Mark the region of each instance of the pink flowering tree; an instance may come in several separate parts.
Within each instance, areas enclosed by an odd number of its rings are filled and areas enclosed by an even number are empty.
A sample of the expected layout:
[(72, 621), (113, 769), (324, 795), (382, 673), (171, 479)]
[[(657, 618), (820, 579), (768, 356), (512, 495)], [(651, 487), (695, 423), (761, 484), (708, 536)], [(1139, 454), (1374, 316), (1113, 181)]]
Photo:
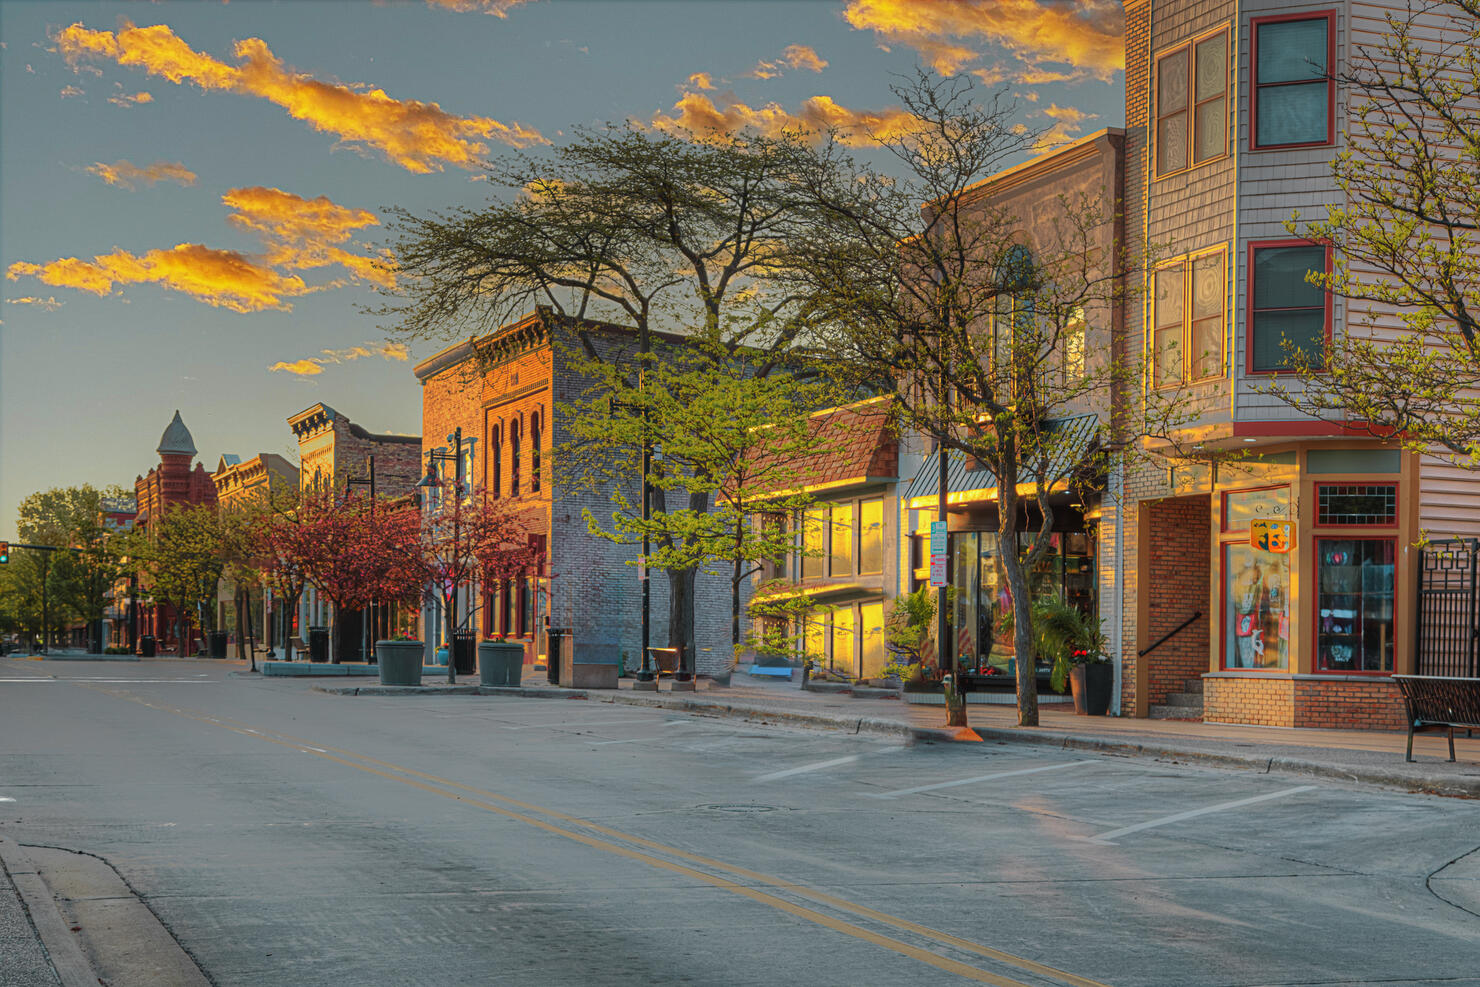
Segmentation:
[(421, 583), (441, 600), (446, 637), (449, 644), (448, 683), (456, 683), (455, 661), (450, 651), (458, 623), (456, 602), (458, 589), (524, 576), (541, 565), (540, 553), (530, 546), (530, 524), (521, 517), (516, 503), (506, 500), (491, 500), (481, 493), (465, 497), (454, 494), (427, 511), (416, 531), (413, 550), (405, 554), (419, 566)]

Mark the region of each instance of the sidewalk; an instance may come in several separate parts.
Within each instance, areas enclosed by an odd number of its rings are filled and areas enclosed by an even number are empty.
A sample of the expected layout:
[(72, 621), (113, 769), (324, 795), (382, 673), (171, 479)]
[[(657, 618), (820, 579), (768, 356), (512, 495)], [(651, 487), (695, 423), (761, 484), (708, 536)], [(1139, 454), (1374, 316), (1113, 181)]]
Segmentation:
[[(726, 716), (812, 728), (899, 736), (923, 742), (976, 741), (1035, 744), (1172, 760), (1262, 772), (1291, 773), (1440, 794), (1480, 798), (1480, 738), (1455, 737), (1457, 762), (1448, 762), (1447, 739), (1441, 734), (1420, 734), (1414, 741), (1415, 764), (1404, 762), (1406, 734), (1367, 731), (1300, 729), (1109, 717), (1082, 717), (1050, 704), (1041, 706), (1039, 727), (1017, 727), (1015, 705), (969, 705), (967, 714), (974, 736), (944, 728), (944, 707), (907, 704), (898, 698), (856, 698), (845, 694), (804, 692), (798, 682), (755, 679), (737, 671), (730, 688), (701, 681), (697, 693), (671, 693), (669, 679), (663, 679), (658, 693), (633, 691), (633, 679), (621, 679), (618, 690), (569, 690), (549, 686), (544, 673), (527, 672), (520, 689), (477, 689), (477, 676), (459, 676), (456, 692), (515, 697), (580, 699), (676, 709), (704, 715)], [(420, 688), (342, 685), (315, 685), (318, 691), (346, 695), (447, 694), (446, 682), (425, 680)]]

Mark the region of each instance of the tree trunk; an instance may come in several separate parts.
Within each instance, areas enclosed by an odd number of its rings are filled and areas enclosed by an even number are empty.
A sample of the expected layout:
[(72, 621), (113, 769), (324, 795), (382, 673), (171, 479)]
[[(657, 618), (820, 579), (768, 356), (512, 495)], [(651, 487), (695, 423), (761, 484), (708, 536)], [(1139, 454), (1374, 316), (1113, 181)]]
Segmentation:
[(329, 663), (334, 664), (340, 664), (339, 651), (340, 620), (341, 608), (338, 604), (331, 601), (332, 610), (330, 626), (329, 655)]
[(456, 621), (455, 609), (457, 592), (454, 587), (450, 599), (444, 596), (443, 601), (446, 632), (446, 642), (448, 650), (448, 685), (456, 685), (456, 654), (455, 643)]
[(245, 626), (243, 612), (246, 593), (240, 583), (235, 586), (236, 638), (237, 660), (245, 659)]
[(668, 646), (682, 648), (690, 670), (697, 669), (697, 656), (695, 648), (695, 594), (697, 567), (668, 570), (670, 593)]
[(252, 609), (252, 595), (249, 588), (243, 594), (246, 615), (245, 624), (247, 631), (247, 648), (251, 671), (256, 671), (255, 654), (256, 649), (255, 628)]

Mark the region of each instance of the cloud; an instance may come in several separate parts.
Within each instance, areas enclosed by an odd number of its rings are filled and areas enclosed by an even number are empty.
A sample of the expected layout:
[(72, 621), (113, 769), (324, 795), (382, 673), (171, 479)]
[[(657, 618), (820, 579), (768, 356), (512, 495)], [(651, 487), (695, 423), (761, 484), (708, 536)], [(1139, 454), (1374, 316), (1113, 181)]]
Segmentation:
[(67, 85), (59, 91), (60, 97), (64, 99), (69, 98), (80, 97), (85, 95), (85, 91), (78, 87), (71, 85)]
[(410, 356), (408, 347), (403, 343), (388, 342), (380, 344), (369, 343), (339, 350), (324, 349), (319, 356), (292, 361), (280, 361), (268, 367), (270, 372), (286, 372), (300, 376), (314, 376), (322, 373), (324, 366), (342, 363), (364, 358), (379, 357), (390, 361), (406, 362)]
[(798, 69), (805, 69), (819, 74), (829, 63), (818, 55), (815, 50), (808, 46), (797, 44), (787, 45), (782, 54), (782, 61), (791, 68)]
[(291, 310), (290, 299), (345, 284), (341, 279), (311, 286), (295, 273), (339, 264), (354, 278), (390, 288), (396, 276), (387, 256), (368, 256), (344, 248), (355, 231), (380, 222), (371, 212), (339, 206), (323, 196), (310, 200), (273, 188), (251, 187), (230, 190), (221, 201), (234, 210), (227, 221), (261, 238), (265, 250), (256, 256), (184, 242), (169, 250), (151, 250), (139, 256), (123, 249), (86, 261), (72, 256), (44, 264), (23, 261), (11, 264), (5, 275), (10, 281), (31, 275), (46, 284), (106, 296), (118, 286), (134, 283), (155, 283), (210, 305), (244, 313), (270, 309)]
[(151, 250), (140, 256), (124, 250), (94, 257), (90, 263), (75, 257), (65, 258), (43, 265), (27, 262), (15, 262), (7, 269), (6, 278), (14, 281), (23, 275), (35, 276), (48, 286), (68, 287), (101, 296), (109, 295), (115, 284), (155, 283), (215, 307), (221, 307), (242, 313), (273, 309), (291, 309), (285, 299), (305, 294), (311, 289), (298, 277), (280, 273), (235, 251), (212, 249), (199, 244), (182, 243), (168, 250)]
[(742, 78), (752, 78), (765, 80), (778, 77), (782, 74), (779, 63), (761, 60), (751, 70), (742, 74)]
[(508, 18), (508, 10), (533, 0), (426, 0), (428, 6), (436, 7), (459, 12), (472, 12), (479, 11), (502, 18)]
[(30, 296), (6, 299), (9, 304), (31, 305), (40, 308), (45, 311), (55, 311), (61, 307), (63, 303), (59, 301), (53, 296), (42, 298)]
[(549, 142), (537, 131), (520, 124), (507, 125), (491, 118), (448, 114), (435, 102), (393, 99), (380, 89), (361, 89), (322, 81), (286, 68), (259, 37), (236, 41), (233, 52), (241, 64), (233, 66), (193, 50), (165, 24), (139, 28), (129, 24), (117, 33), (91, 30), (76, 22), (56, 35), (57, 48), (74, 67), (86, 59), (110, 59), (125, 67), (135, 67), (180, 85), (190, 81), (205, 90), (221, 90), (259, 97), (283, 107), (290, 116), (344, 141), (376, 148), (392, 162), (414, 173), (440, 172), (447, 164), (470, 169), (478, 166), (488, 150), (481, 140), (497, 140), (518, 148)]
[(358, 229), (379, 225), (379, 219), (372, 212), (337, 205), (325, 196), (307, 199), (277, 189), (257, 186), (230, 190), (222, 199), (223, 204), (235, 210), (228, 218), (233, 225), (261, 236), (267, 246), (265, 261), (270, 265), (299, 271), (338, 264), (357, 277), (387, 288), (395, 286), (395, 275), (387, 256), (373, 257), (349, 251), (338, 245), (347, 242)]
[(151, 185), (163, 180), (175, 181), (185, 186), (195, 185), (197, 175), (179, 162), (157, 161), (142, 168), (134, 165), (125, 159), (109, 164), (98, 162), (87, 168), (87, 172), (101, 177), (107, 184), (134, 190), (138, 183)]
[(145, 90), (131, 95), (122, 93), (109, 97), (108, 102), (115, 105), (127, 108), (135, 105), (146, 104), (153, 101), (153, 95)]
[(688, 77), (688, 83), (698, 89), (703, 90), (713, 90), (715, 87), (710, 74), (706, 72), (697, 72)]
[(1082, 130), (1083, 123), (1088, 120), (1096, 119), (1098, 115), (1085, 112), (1073, 107), (1061, 107), (1052, 102), (1049, 107), (1038, 112), (1054, 121), (1053, 126), (1042, 134), (1035, 143), (1034, 150), (1041, 152), (1052, 149), (1070, 141)]
[(806, 99), (795, 113), (773, 102), (756, 109), (733, 99), (720, 106), (704, 94), (686, 91), (673, 108), (674, 114), (655, 113), (652, 125), (663, 130), (685, 130), (697, 133), (751, 130), (774, 136), (785, 132), (806, 131), (819, 134), (830, 129), (837, 129), (841, 143), (859, 146), (871, 145), (876, 138), (888, 139), (913, 130), (918, 121), (912, 114), (897, 108), (880, 111), (856, 111), (838, 104), (830, 96), (820, 95)]
[(1124, 67), (1122, 0), (857, 0), (849, 0), (843, 16), (856, 29), (873, 31), (887, 42), (908, 45), (941, 74), (953, 74), (982, 55), (980, 47), (986, 43), (1004, 49), (1030, 70), (1044, 63), (1063, 64), (1105, 80)]

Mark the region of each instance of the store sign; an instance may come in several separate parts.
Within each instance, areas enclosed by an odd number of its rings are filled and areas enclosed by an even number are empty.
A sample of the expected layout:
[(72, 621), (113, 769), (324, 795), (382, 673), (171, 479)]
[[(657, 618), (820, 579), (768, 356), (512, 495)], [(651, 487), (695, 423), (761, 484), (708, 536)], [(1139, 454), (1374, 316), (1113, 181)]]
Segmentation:
[(1250, 543), (1252, 547), (1267, 552), (1281, 554), (1288, 554), (1294, 548), (1294, 531), (1293, 522), (1272, 520), (1250, 520)]
[(943, 521), (933, 521), (930, 527), (930, 587), (940, 588), (947, 586), (947, 564), (948, 540), (947, 523)]

